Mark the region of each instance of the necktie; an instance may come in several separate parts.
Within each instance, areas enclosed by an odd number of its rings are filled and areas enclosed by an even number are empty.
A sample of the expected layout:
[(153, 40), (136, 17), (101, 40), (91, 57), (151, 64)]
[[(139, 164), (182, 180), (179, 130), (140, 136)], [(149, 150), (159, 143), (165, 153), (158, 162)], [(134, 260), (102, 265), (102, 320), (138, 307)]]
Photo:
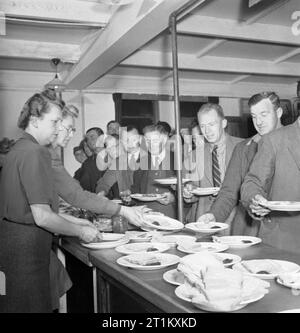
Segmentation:
[(220, 187), (221, 183), (221, 175), (219, 163), (217, 153), (217, 146), (214, 146), (212, 153), (212, 175), (213, 183), (214, 187)]

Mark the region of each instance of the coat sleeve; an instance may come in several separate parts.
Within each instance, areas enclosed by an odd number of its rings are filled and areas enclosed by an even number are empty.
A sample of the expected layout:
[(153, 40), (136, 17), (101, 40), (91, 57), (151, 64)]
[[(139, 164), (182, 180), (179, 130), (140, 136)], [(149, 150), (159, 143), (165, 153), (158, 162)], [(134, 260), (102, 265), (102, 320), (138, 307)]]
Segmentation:
[(227, 219), (234, 208), (238, 203), (240, 193), (240, 189), (243, 181), (242, 170), (243, 149), (243, 145), (238, 144), (234, 150), (226, 171), (225, 177), (223, 181), (222, 186), (215, 201), (214, 202), (210, 210), (211, 213), (215, 215), (216, 220), (221, 222)]
[(56, 189), (60, 197), (70, 204), (76, 207), (84, 209), (89, 210), (95, 213), (107, 215), (114, 215), (119, 213), (121, 207), (113, 202), (104, 197), (88, 191), (83, 190), (76, 180), (73, 179), (68, 173), (64, 167), (53, 167), (54, 173), (54, 180)]
[(268, 199), (268, 195), (272, 182), (274, 174), (275, 169), (276, 153), (273, 145), (271, 141), (269, 136), (265, 136), (259, 143), (258, 150), (251, 165), (248, 173), (245, 178), (241, 188), (241, 200), (244, 207), (248, 209), (250, 203), (252, 199), (255, 195), (259, 194)]
[(115, 175), (117, 171), (108, 169), (103, 176), (98, 181), (96, 187), (96, 193), (98, 193), (102, 191), (104, 191), (105, 195), (108, 194), (109, 191), (112, 187), (117, 181)]

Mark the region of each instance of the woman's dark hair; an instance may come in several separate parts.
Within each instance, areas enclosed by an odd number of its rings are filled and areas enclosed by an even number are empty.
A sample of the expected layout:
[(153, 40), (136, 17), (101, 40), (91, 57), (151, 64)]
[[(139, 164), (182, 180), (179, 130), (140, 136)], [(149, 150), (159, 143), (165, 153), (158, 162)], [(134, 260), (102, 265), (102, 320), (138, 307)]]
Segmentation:
[(62, 100), (57, 99), (55, 91), (51, 89), (47, 89), (41, 93), (37, 93), (35, 94), (27, 100), (19, 116), (17, 126), (24, 130), (27, 128), (31, 117), (32, 116), (39, 118), (43, 116), (44, 114), (49, 112), (50, 105), (55, 105), (62, 109), (65, 104)]
[(103, 131), (101, 128), (97, 127), (91, 127), (93, 128), (89, 128), (86, 132), (86, 134), (90, 132), (91, 131), (95, 131), (98, 135), (99, 136), (105, 133)]
[(163, 121), (158, 121), (156, 125), (158, 126), (162, 126), (164, 129), (168, 134), (169, 135), (170, 135), (172, 130), (171, 127), (167, 122)]

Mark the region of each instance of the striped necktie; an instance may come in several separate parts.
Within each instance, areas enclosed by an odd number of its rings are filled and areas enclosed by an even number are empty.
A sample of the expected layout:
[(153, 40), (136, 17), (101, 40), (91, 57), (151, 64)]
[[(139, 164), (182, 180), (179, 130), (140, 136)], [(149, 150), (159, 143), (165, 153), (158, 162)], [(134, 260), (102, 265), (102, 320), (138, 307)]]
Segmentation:
[(221, 173), (218, 159), (217, 152), (217, 145), (215, 145), (212, 151), (212, 175), (213, 183), (214, 187), (220, 187), (221, 183)]

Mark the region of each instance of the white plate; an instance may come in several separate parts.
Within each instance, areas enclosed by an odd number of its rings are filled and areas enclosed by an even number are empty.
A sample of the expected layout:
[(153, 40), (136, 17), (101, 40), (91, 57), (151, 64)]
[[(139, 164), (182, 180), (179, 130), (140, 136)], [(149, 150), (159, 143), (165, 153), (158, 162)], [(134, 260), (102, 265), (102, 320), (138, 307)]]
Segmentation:
[[(198, 308), (203, 310), (208, 311), (218, 312), (218, 309), (217, 309), (208, 302), (202, 303), (203, 304), (197, 303), (193, 303), (191, 294), (189, 293), (185, 284), (182, 284), (175, 289), (175, 293), (177, 297), (181, 299), (191, 303)], [(241, 309), (248, 305), (250, 303), (252, 303), (264, 297), (265, 294), (263, 292), (259, 293), (254, 293), (252, 298), (248, 298), (244, 301), (242, 301), (233, 309), (230, 311), (236, 311)]]
[(300, 274), (299, 272), (297, 273), (293, 273), (281, 274), (284, 275), (285, 275), (288, 280), (283, 279), (282, 280), (281, 275), (276, 277), (276, 282), (284, 286), (294, 289), (300, 289)]
[(196, 243), (189, 244), (185, 244), (181, 243), (177, 248), (178, 250), (182, 252), (191, 254), (200, 252), (205, 251), (213, 252), (214, 253), (218, 252), (222, 252), (228, 249), (228, 245), (215, 243), (209, 242), (194, 242)]
[(81, 245), (87, 248), (95, 250), (103, 249), (114, 248), (121, 245), (125, 244), (129, 242), (129, 237), (124, 237), (124, 233), (123, 235), (123, 238), (120, 239), (115, 241), (102, 241), (94, 243), (81, 243)]
[[(257, 274), (251, 273), (242, 265), (243, 261), (232, 266), (233, 269), (236, 270), (240, 271), (247, 275), (263, 279), (273, 279), (277, 277), (278, 275), (288, 273), (295, 273), (299, 271), (300, 270), (300, 266), (297, 264), (292, 262), (280, 260), (267, 259), (268, 260), (272, 260), (273, 261), (281, 266), (282, 270), (280, 273), (276, 274)], [(266, 259), (260, 259), (262, 260), (266, 260)]]
[[(179, 262), (180, 258), (179, 256), (171, 254), (159, 253), (155, 254), (145, 253), (142, 253), (138, 254), (133, 254), (121, 257), (117, 259), (117, 263), (122, 266), (139, 270), (153, 270), (160, 269), (173, 265), (177, 264)], [(139, 260), (143, 260), (143, 261), (151, 259), (152, 258), (153, 258), (157, 260), (161, 263), (160, 264), (154, 265), (142, 265), (130, 262), (128, 259)]]
[(99, 3), (103, 3), (103, 4), (116, 6), (125, 5), (129, 4), (135, 1), (136, 0), (100, 0)]
[(111, 201), (117, 204), (122, 204), (123, 203), (122, 200), (118, 199), (112, 199)]
[(292, 201), (267, 201), (266, 204), (262, 205), (272, 210), (283, 211), (300, 211), (300, 202)]
[(166, 251), (171, 247), (167, 244), (157, 243), (130, 243), (132, 244), (127, 244), (119, 246), (115, 249), (118, 252), (122, 254), (145, 253), (158, 253)]
[(278, 312), (279, 313), (300, 313), (300, 308), (298, 308), (294, 309), (286, 310)]
[(156, 201), (157, 199), (161, 199), (165, 196), (162, 194), (150, 194), (152, 195), (146, 194), (130, 194), (131, 198), (141, 201), (145, 202), (149, 202)]
[[(154, 214), (149, 213), (144, 215), (144, 219), (143, 221), (146, 227), (149, 226), (150, 228), (167, 231), (178, 231), (184, 228), (184, 224), (177, 220), (168, 217), (164, 215), (160, 215)], [(155, 224), (158, 223), (160, 224)]]
[(173, 285), (178, 285), (178, 286), (184, 283), (184, 274), (176, 269), (173, 269), (168, 271), (163, 274), (163, 279), (167, 282)]
[(193, 193), (195, 195), (199, 196), (203, 196), (215, 194), (219, 192), (220, 188), (221, 187), (209, 187), (205, 188), (197, 187), (199, 188), (195, 188), (190, 192)]
[(151, 232), (137, 231), (126, 231), (125, 233), (129, 238), (131, 242), (149, 242), (152, 238), (152, 234)]
[[(217, 258), (218, 259), (223, 263), (224, 267), (229, 267), (241, 261), (241, 257), (240, 256), (228, 253), (214, 253), (214, 254)], [(225, 261), (226, 259), (227, 261), (227, 262)]]
[(261, 239), (257, 237), (247, 236), (224, 236), (220, 237), (216, 236), (212, 236), (215, 243), (219, 243), (228, 245), (231, 248), (246, 248), (253, 245), (260, 243), (261, 243)]
[(199, 222), (194, 222), (190, 223), (185, 224), (185, 228), (194, 232), (197, 233), (213, 234), (227, 229), (228, 228), (228, 224), (224, 223), (216, 222), (203, 223)]
[[(166, 178), (154, 179), (154, 181), (160, 184), (165, 185), (176, 185), (177, 183), (177, 178), (173, 177), (169, 177), (171, 178)], [(184, 183), (191, 181), (190, 179), (183, 178), (182, 181)]]
[(166, 236), (160, 235), (162, 236), (158, 235), (153, 237), (151, 241), (151, 242), (155, 242), (166, 243), (174, 247), (180, 244), (181, 243), (192, 243), (196, 241), (196, 237), (187, 235), (164, 235)]

